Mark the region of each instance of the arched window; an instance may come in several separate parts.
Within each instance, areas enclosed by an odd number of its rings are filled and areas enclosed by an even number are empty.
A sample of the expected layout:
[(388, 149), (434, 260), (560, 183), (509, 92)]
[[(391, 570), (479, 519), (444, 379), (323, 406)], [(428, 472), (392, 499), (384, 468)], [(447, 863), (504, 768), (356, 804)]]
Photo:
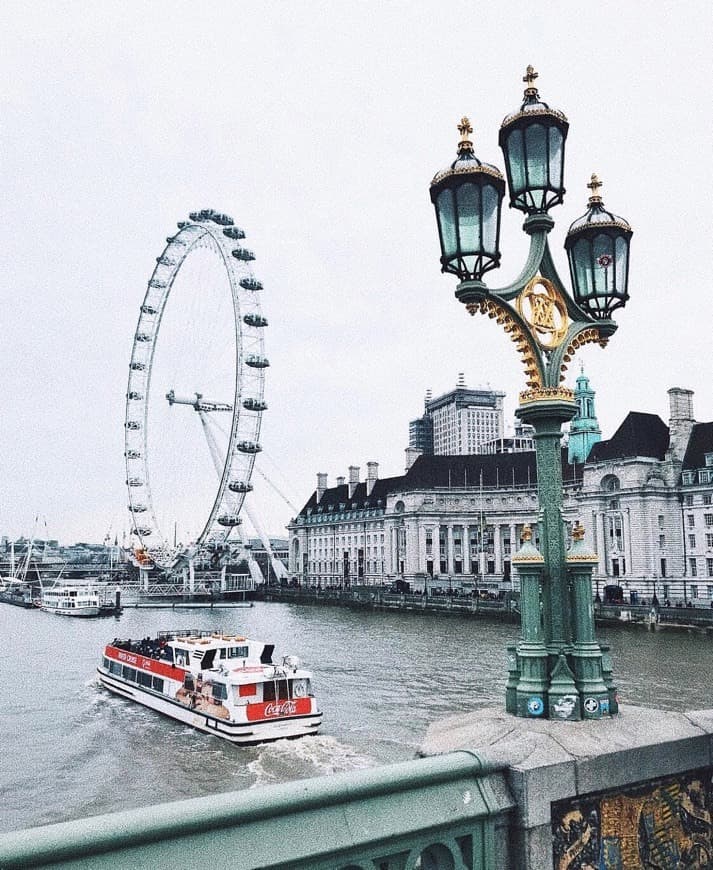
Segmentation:
[(601, 482), (601, 488), (603, 492), (616, 492), (620, 490), (620, 480), (616, 475), (610, 474), (609, 475), (605, 475)]

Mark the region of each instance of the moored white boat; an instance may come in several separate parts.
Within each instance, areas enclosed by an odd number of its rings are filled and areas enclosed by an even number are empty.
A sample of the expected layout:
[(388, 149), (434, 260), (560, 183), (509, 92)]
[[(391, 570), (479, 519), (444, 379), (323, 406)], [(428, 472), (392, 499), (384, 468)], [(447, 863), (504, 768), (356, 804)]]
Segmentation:
[(292, 657), (285, 657), (280, 665), (272, 663), (273, 645), (219, 632), (182, 630), (159, 633), (157, 637), (137, 641), (116, 639), (106, 646), (98, 672), (101, 684), (111, 691), (194, 727), (237, 744), (247, 745), (316, 733), (321, 723), (322, 714), (312, 693), (310, 672), (301, 668), (298, 661)]
[(39, 607), (44, 611), (56, 614), (77, 617), (94, 617), (100, 614), (101, 604), (98, 591), (90, 586), (72, 585), (57, 585), (50, 588), (43, 588), (41, 593)]

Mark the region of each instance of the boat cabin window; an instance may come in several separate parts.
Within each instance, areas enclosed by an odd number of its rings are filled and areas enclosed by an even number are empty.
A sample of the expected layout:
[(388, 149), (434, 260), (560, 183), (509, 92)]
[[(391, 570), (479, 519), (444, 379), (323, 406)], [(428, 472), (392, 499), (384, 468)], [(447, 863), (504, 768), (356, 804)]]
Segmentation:
[(212, 688), (212, 695), (215, 700), (226, 700), (228, 696), (227, 690), (227, 686), (222, 683), (213, 683)]
[(209, 649), (203, 654), (201, 661), (201, 668), (205, 670), (210, 670), (214, 665), (214, 661), (217, 650), (215, 649)]
[(174, 648), (174, 660), (177, 665), (188, 666), (189, 662), (189, 650), (180, 648)]
[(248, 658), (248, 646), (240, 646), (236, 647), (226, 647), (220, 649), (220, 659), (231, 658), (240, 658), (244, 659)]
[(263, 701), (288, 700), (288, 685), (287, 680), (274, 680), (263, 683)]

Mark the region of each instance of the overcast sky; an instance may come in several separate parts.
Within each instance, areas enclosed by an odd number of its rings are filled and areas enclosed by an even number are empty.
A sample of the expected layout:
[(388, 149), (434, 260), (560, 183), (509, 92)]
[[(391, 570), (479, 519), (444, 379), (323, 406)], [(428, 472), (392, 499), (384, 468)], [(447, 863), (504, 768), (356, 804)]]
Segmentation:
[[(133, 334), (147, 281), (167, 236), (191, 210), (210, 207), (229, 213), (246, 229), (264, 287), (268, 368), (262, 439), (270, 478), (299, 508), (313, 491), (317, 471), (346, 476), (348, 465), (379, 461), (381, 477), (402, 474), (409, 420), (421, 414), (425, 391), (445, 392), (463, 371), (468, 384), (506, 390), (506, 422), (510, 426), (523, 375), (518, 355), (493, 321), (469, 315), (454, 298), (455, 278), (440, 274), (437, 231), (427, 188), (435, 172), (454, 160), (460, 116), (471, 117), (477, 156), (503, 166), (496, 135), (503, 117), (521, 104), (525, 66), (535, 65), (541, 97), (569, 117), (565, 203), (552, 211), (557, 224), (549, 238), (562, 275), (568, 274), (563, 246), (567, 226), (585, 210), (589, 175), (600, 174), (605, 205), (633, 226), (629, 307), (616, 315), (620, 328), (606, 350), (586, 348), (580, 354), (597, 394), (597, 412), (607, 438), (631, 409), (668, 416), (668, 387), (691, 387), (697, 420), (713, 420), (711, 377), (712, 180), (710, 102), (712, 19), (710, 0), (655, 5), (648, 3), (313, 2), (5, 2), (0, 10), (0, 197), (2, 246), (0, 344), (0, 534), (29, 535), (39, 514), (39, 536), (97, 541), (129, 527), (123, 465), (124, 399)], [(505, 284), (519, 272), (527, 248), (520, 212), (503, 209), (502, 268), (488, 276), (491, 286)], [(281, 534), (293, 511), (258, 479), (254, 499), (271, 534)]]

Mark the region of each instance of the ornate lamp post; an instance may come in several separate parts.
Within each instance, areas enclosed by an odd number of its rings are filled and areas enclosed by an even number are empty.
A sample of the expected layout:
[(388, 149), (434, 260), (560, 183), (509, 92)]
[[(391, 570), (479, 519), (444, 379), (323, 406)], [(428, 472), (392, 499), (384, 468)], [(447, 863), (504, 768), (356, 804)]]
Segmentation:
[(511, 659), (506, 706), (515, 715), (573, 719), (596, 718), (616, 710), (608, 660), (595, 638), (590, 577), (596, 557), (586, 552), (580, 527), (568, 553), (562, 514), (561, 426), (575, 415), (574, 392), (561, 384), (576, 349), (589, 342), (605, 346), (617, 327), (610, 314), (627, 301), (630, 224), (605, 209), (599, 192), (602, 184), (594, 174), (588, 186), (591, 192), (586, 213), (570, 226), (565, 242), (573, 291), (569, 295), (554, 266), (547, 239), (554, 224), (548, 210), (563, 201), (564, 146), (569, 125), (565, 116), (542, 101), (534, 84), (538, 74), (529, 66), (523, 80), (526, 87), (521, 108), (504, 119), (498, 139), (505, 158), (510, 206), (526, 213), (523, 229), (530, 237), (530, 251), (519, 278), (506, 287), (490, 290), (482, 280), (484, 273), (500, 265), (499, 226), (505, 183), (500, 170), (475, 158), (467, 117), (457, 126), (461, 134), (456, 161), (434, 177), (430, 190), (439, 228), (442, 270), (460, 278), (455, 294), (473, 316), (477, 311), (496, 320), (512, 338), (524, 364), (527, 389), (520, 394), (517, 415), (535, 428), (541, 552), (536, 549), (529, 536), (512, 560), (522, 579), (522, 637)]

